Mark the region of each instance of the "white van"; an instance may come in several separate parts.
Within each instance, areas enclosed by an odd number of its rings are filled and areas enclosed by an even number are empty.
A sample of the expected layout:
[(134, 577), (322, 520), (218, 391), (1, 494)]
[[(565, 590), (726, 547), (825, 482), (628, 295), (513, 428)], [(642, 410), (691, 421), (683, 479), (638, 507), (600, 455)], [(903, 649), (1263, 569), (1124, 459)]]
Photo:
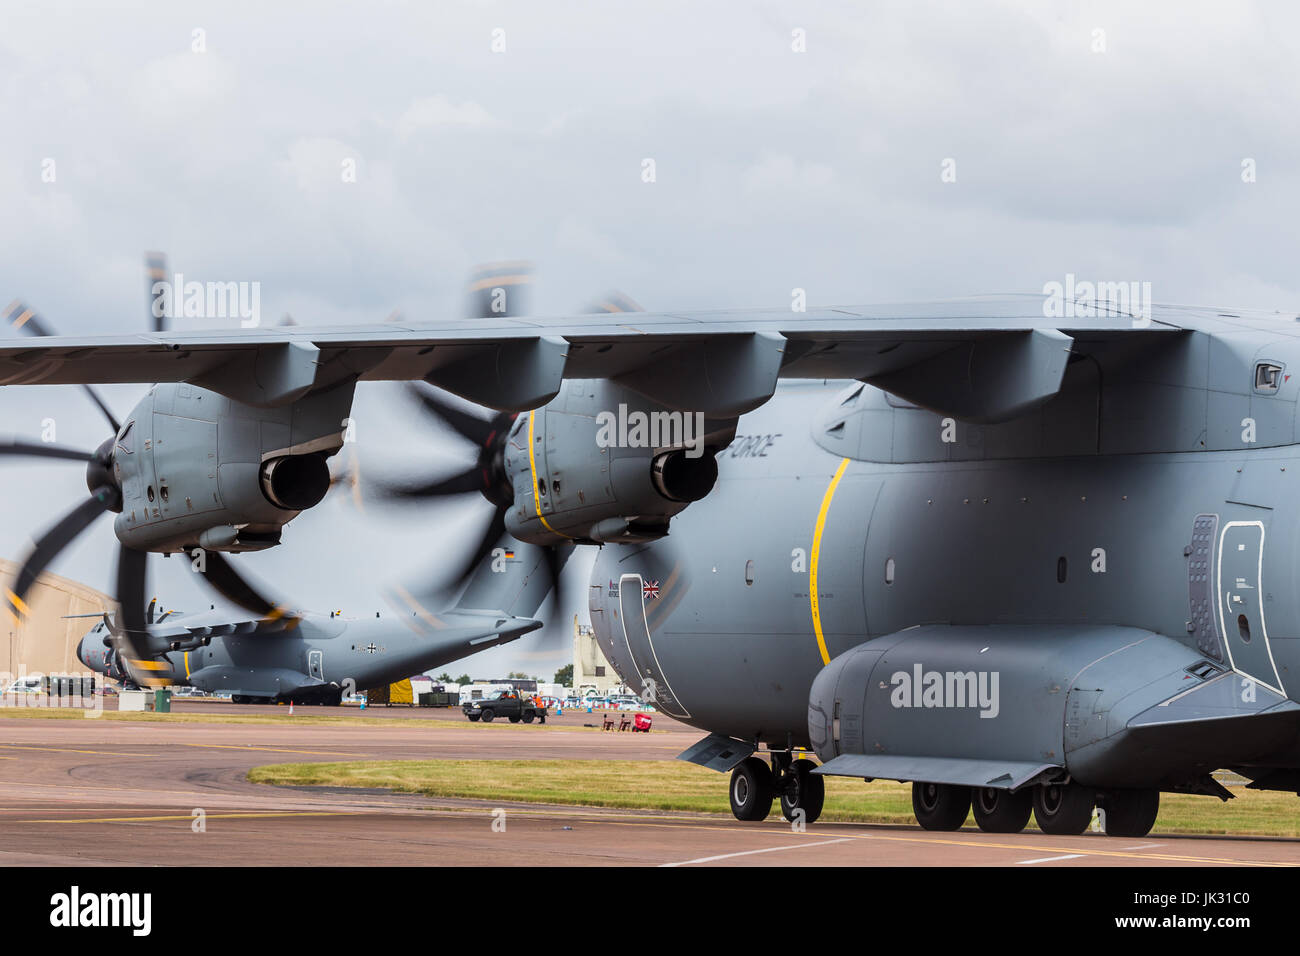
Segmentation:
[(17, 694), (27, 695), (38, 694), (42, 692), (42, 678), (38, 676), (28, 676), (15, 679), (0, 690), (0, 696), (12, 694)]

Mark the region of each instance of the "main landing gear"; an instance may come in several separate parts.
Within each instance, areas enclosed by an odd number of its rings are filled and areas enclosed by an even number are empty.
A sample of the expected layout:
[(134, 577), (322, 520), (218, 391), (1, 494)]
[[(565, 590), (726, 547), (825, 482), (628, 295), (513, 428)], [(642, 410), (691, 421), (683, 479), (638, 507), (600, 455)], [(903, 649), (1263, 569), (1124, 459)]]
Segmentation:
[(734, 816), (741, 821), (759, 821), (767, 818), (778, 797), (785, 820), (807, 824), (817, 821), (823, 808), (825, 793), (824, 778), (811, 772), (817, 765), (809, 759), (793, 759), (789, 753), (773, 752), (770, 765), (756, 756), (749, 756), (733, 769), (729, 789), (730, 804)]
[(1050, 835), (1080, 835), (1092, 824), (1094, 806), (1101, 809), (1100, 821), (1106, 835), (1132, 838), (1146, 836), (1154, 825), (1159, 807), (1159, 791), (1152, 789), (1120, 789), (1100, 791), (1072, 782), (1039, 785), (1013, 792), (1004, 789), (978, 788), (923, 782), (913, 782), (912, 799), (915, 816), (924, 830), (951, 831), (961, 828), (970, 810), (980, 830), (991, 833), (1015, 833), (1026, 827), (1032, 814), (1040, 830)]

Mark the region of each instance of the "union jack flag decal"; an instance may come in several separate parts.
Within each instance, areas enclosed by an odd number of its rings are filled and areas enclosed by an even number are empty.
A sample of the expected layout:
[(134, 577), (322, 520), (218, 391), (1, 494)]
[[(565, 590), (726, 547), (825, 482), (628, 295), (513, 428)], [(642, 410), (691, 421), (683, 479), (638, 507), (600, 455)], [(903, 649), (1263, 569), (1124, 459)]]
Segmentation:
[(658, 580), (655, 580), (643, 582), (643, 597), (648, 599), (653, 598), (658, 599), (660, 592), (660, 586)]

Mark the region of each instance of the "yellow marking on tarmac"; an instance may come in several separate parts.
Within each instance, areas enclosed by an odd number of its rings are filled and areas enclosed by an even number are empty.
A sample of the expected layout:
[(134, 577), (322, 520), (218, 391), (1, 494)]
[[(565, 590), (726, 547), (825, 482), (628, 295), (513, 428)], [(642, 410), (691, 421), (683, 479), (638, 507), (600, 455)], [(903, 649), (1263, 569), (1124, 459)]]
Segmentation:
[(844, 458), (841, 462), (825, 492), (816, 522), (810, 560), (810, 577), (809, 582), (811, 615), (818, 647), (823, 664), (829, 664), (830, 658), (825, 641), (821, 624), (818, 591), (818, 564), (822, 537), (830, 506), (836, 489), (849, 463), (850, 458)]
[(365, 759), (368, 755), (344, 752), (321, 751), (267, 747), (259, 747), (247, 745), (224, 745), (181, 742), (182, 745), (192, 747), (218, 749), (228, 749), (244, 751), (262, 751), (314, 755), (325, 755), (350, 757), (354, 759)]
[[(159, 822), (183, 820), (188, 822), (194, 819), (193, 813), (167, 815), (131, 817), (111, 817), (72, 819), (35, 819), (6, 821), (13, 823), (46, 824), (51, 823), (78, 824)], [(204, 819), (234, 819), (290, 817), (312, 817), (360, 815), (354, 812), (340, 811), (249, 811), (226, 813), (205, 813)]]
[(540, 505), (540, 499), (537, 470), (535, 458), (534, 429), (536, 411), (529, 411), (528, 425), (528, 438), (529, 458), (532, 483), (532, 492), (534, 499), (536, 515), (547, 530), (566, 538), (570, 536), (558, 531), (551, 526), (542, 513)]
[(29, 751), (56, 752), (114, 756), (146, 757), (155, 756), (151, 754), (107, 752), (91, 750), (41, 747), (24, 745), (0, 744), (2, 748)]
[[(889, 842), (921, 843), (935, 845), (965, 846), (980, 849), (1008, 849), (1022, 854), (1027, 850), (1052, 853), (1066, 853), (1090, 856), (1199, 864), (1295, 867), (1300, 866), (1298, 862), (1258, 861), (1192, 855), (1132, 853), (1121, 850), (1112, 851), (1085, 847), (1061, 847), (924, 837), (892, 836), (873, 834), (851, 834), (848, 838), (858, 840), (881, 840)], [(779, 833), (781, 830), (755, 829), (720, 826), (693, 826), (689, 824), (657, 823), (637, 823), (593, 817), (590, 822), (603, 823), (619, 826), (711, 830), (733, 833), (740, 832), (751, 832), (760, 834)]]

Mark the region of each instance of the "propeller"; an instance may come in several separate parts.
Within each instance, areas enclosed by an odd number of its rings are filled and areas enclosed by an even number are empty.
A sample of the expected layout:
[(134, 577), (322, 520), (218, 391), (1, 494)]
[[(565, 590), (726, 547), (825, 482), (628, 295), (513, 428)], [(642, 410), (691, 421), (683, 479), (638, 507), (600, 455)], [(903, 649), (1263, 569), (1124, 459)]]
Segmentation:
[[(89, 386), (82, 386), (113, 429), (113, 434), (92, 451), (0, 435), (0, 458), (30, 458), (85, 462), (88, 498), (71, 509), (40, 536), (26, 556), (6, 596), (11, 614), (21, 621), (29, 611), (26, 599), (34, 584), (49, 565), (105, 512), (120, 513), (124, 499), (114, 460), (121, 425), (98, 393)], [(120, 620), (109, 628), (129, 676), (141, 684), (150, 682), (149, 671), (158, 669), (153, 659), (169, 647), (152, 639), (147, 626), (157, 622), (156, 599), (146, 607), (147, 553), (119, 543), (115, 597), (121, 610)], [(292, 626), (297, 621), (236, 571), (220, 552), (205, 552), (204, 576), (209, 584), (227, 600), (263, 617), (284, 618)], [(43, 336), (53, 334), (51, 327), (32, 310), (16, 299), (3, 314), (6, 321), (29, 334)], [(154, 284), (166, 276), (166, 259), (158, 253), (146, 254), (146, 273), (150, 280), (148, 288), (152, 300)], [(152, 304), (150, 310), (156, 332), (165, 329), (165, 316), (156, 315)]]
[[(474, 465), (447, 476), (407, 482), (377, 481), (377, 497), (391, 501), (428, 501), (446, 498), (468, 499), (478, 493), (492, 506), (492, 513), (477, 541), (456, 566), (448, 591), (462, 585), (497, 546), (508, 550), (512, 539), (506, 533), (505, 516), (515, 497), (504, 465), (505, 446), (519, 413), (493, 413), (483, 408), (477, 415), (452, 402), (445, 393), (425, 383), (412, 383), (406, 387), (426, 416), (478, 448)], [(479, 318), (520, 315), (522, 300), (517, 291), (532, 282), (532, 270), (526, 263), (503, 263), (478, 267), (471, 275), (468, 289), (470, 314)], [(561, 590), (562, 568), (572, 548), (546, 547), (545, 552), (556, 607), (564, 607)], [(642, 311), (641, 307), (625, 294), (612, 290), (587, 308), (588, 312), (619, 312)]]

